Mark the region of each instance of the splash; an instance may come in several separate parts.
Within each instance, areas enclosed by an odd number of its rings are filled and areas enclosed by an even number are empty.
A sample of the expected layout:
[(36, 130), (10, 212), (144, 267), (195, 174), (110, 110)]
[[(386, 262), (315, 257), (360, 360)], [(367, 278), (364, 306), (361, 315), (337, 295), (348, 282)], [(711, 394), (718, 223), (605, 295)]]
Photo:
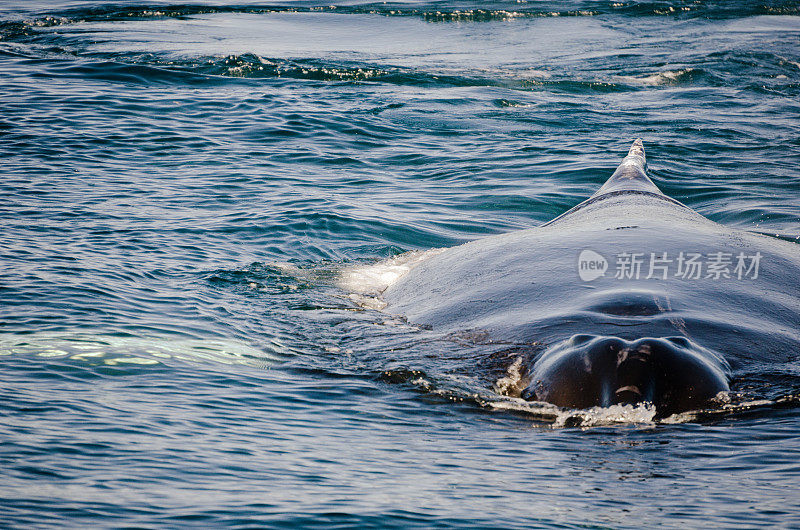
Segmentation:
[(631, 405), (615, 405), (608, 407), (595, 407), (583, 410), (570, 410), (562, 412), (556, 417), (553, 427), (590, 427), (623, 424), (655, 425), (656, 408), (650, 404), (640, 404), (635, 406)]
[(545, 402), (530, 402), (517, 398), (509, 398), (501, 401), (491, 401), (486, 404), (494, 410), (521, 412), (529, 415), (534, 419), (546, 421), (554, 428), (566, 428), (579, 427), (584, 428), (617, 425), (640, 425), (651, 426), (657, 423), (655, 419), (656, 411), (655, 407), (650, 404), (628, 405), (615, 405), (608, 407), (595, 407), (588, 409), (565, 409)]
[(522, 357), (518, 357), (507, 369), (507, 374), (496, 381), (494, 385), (494, 390), (499, 394), (509, 396), (518, 396), (527, 385)]

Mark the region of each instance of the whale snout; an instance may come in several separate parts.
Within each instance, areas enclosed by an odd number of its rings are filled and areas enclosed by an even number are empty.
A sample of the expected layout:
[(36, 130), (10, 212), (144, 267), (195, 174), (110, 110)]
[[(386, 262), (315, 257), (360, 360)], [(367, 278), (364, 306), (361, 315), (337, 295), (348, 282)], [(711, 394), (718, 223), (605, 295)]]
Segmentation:
[(617, 404), (649, 403), (655, 406), (657, 416), (664, 417), (675, 413), (702, 408), (721, 392), (728, 391), (728, 366), (721, 356), (694, 343), (683, 337), (657, 338), (646, 338), (630, 341), (615, 337), (601, 337), (585, 335), (577, 335), (546, 351), (534, 364), (531, 370), (531, 383), (522, 394), (523, 399), (548, 402), (563, 407), (576, 408), (605, 407)]

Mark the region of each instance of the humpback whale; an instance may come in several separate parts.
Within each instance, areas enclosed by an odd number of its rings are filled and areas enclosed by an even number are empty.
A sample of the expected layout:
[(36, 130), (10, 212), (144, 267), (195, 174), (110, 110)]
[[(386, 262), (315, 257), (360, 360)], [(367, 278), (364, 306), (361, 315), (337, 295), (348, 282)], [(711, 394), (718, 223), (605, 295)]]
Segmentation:
[(590, 198), (541, 226), (479, 239), (429, 255), (383, 291), (384, 311), (402, 316), (409, 322), (447, 333), (477, 330), (498, 341), (536, 346), (525, 365), (525, 387), (517, 397), (575, 409), (646, 403), (656, 408), (656, 417), (708, 407), (724, 400), (738, 374), (754, 365), (795, 362), (800, 355), (800, 245), (766, 235), (724, 226), (712, 221), (662, 193), (648, 175), (642, 140), (636, 140), (616, 171)]

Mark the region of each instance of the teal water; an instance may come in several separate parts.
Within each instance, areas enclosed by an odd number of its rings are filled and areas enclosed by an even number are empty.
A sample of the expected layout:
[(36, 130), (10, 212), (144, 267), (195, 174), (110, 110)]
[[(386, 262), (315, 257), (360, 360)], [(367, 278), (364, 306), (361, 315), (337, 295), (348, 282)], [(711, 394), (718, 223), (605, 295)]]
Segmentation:
[(653, 179), (664, 192), (719, 223), (795, 241), (800, 237), (800, 2), (789, 2), (347, 2), (333, 6), (309, 2), (113, 3), (39, 0), (25, 3), (0, 2), (0, 264), (0, 525), (11, 527), (545, 527), (792, 527), (800, 525), (799, 411), (783, 398), (800, 392), (800, 364), (795, 361), (736, 374), (754, 405), (730, 414), (710, 414), (668, 424), (602, 421), (577, 428), (506, 407), (494, 384), (475, 374), (486, 343), (422, 340), (416, 328), (354, 300), (339, 282), (343, 272), (409, 251), (443, 247), (544, 223), (591, 195), (610, 175), (634, 138), (643, 137)]

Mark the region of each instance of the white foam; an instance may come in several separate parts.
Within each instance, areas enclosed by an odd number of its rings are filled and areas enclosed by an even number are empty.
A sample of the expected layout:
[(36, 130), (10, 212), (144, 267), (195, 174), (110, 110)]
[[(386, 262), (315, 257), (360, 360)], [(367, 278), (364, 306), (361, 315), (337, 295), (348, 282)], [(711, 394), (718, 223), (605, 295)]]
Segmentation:
[(626, 82), (650, 86), (661, 86), (674, 84), (680, 80), (680, 78), (693, 71), (690, 67), (685, 69), (669, 70), (641, 77), (633, 76), (618, 76), (617, 79)]
[(358, 295), (376, 298), (387, 288), (401, 278), (420, 263), (434, 255), (441, 253), (445, 249), (433, 249), (424, 251), (411, 251), (371, 265), (360, 265), (344, 269), (341, 273), (337, 283), (339, 287)]

